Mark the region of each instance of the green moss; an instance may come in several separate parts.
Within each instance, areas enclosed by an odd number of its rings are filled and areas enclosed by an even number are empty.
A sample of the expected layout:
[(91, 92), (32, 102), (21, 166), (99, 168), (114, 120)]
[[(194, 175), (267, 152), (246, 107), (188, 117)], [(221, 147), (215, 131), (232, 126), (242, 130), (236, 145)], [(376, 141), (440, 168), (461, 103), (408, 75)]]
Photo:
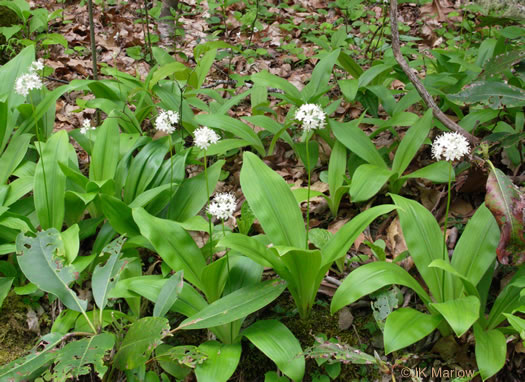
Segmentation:
[(6, 27), (11, 26), (18, 23), (18, 18), (15, 12), (13, 11), (9, 8), (5, 6), (0, 6), (0, 27)]
[(0, 364), (5, 364), (26, 354), (32, 348), (35, 343), (36, 335), (27, 329), (26, 325), (27, 315), (27, 310), (26, 306), (18, 295), (10, 294), (4, 301), (0, 313)]

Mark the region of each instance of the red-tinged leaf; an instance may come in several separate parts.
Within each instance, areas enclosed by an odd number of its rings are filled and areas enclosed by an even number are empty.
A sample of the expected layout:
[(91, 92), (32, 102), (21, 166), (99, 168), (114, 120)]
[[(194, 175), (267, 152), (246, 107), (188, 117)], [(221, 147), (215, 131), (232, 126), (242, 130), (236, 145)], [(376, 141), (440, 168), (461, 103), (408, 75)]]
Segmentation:
[(491, 168), (486, 187), (486, 194), (485, 203), (496, 219), (501, 231), (501, 236), (500, 241), (496, 250), (499, 261), (504, 264), (512, 264), (517, 265), (523, 263), (525, 259), (525, 194), (519, 190), (505, 174), (491, 164)]

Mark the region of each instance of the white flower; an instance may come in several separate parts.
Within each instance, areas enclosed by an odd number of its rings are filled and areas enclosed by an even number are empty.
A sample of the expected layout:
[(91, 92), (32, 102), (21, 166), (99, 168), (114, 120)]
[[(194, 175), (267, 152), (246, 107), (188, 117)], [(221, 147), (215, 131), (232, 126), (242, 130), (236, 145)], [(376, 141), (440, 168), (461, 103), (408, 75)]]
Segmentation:
[(302, 122), (302, 126), (304, 130), (309, 131), (315, 129), (320, 129), (324, 128), (325, 124), (326, 114), (319, 105), (313, 104), (304, 104), (295, 112), (295, 119)]
[(19, 76), (16, 81), (15, 86), (15, 92), (23, 96), (27, 96), (31, 90), (36, 89), (41, 89), (43, 85), (40, 77), (36, 73), (31, 71), (29, 73)]
[(207, 209), (208, 213), (217, 218), (222, 220), (226, 220), (232, 217), (236, 209), (237, 204), (234, 195), (231, 193), (219, 193), (215, 195), (213, 201), (209, 205)]
[(211, 144), (215, 144), (220, 140), (220, 136), (213, 130), (209, 128), (204, 126), (204, 127), (199, 128), (194, 131), (194, 145), (203, 150), (207, 150)]
[(175, 131), (176, 127), (175, 125), (179, 122), (179, 114), (176, 112), (170, 110), (166, 111), (162, 109), (156, 118), (156, 129), (164, 132), (168, 134), (172, 134)]
[(433, 157), (437, 160), (443, 159), (447, 161), (452, 161), (461, 159), (465, 155), (467, 155), (470, 151), (469, 143), (466, 138), (462, 135), (456, 132), (447, 132), (435, 139), (432, 145), (432, 153)]
[(84, 135), (86, 135), (89, 130), (94, 130), (97, 128), (95, 127), (91, 127), (91, 124), (89, 120), (84, 119), (82, 126), (80, 129), (80, 133)]
[(32, 73), (36, 73), (35, 72), (43, 70), (44, 66), (43, 62), (40, 58), (38, 61), (34, 61), (31, 65), (29, 70), (31, 74)]

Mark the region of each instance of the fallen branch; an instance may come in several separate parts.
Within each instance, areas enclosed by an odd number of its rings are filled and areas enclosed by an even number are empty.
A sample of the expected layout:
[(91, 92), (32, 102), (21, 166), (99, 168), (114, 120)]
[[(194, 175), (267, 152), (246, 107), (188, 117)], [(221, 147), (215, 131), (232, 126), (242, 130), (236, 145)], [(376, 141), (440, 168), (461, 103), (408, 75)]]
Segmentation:
[(428, 107), (430, 107), (433, 111), (434, 116), (448, 128), (453, 131), (464, 135), (470, 142), (474, 146), (478, 145), (480, 141), (478, 138), (469, 133), (446, 115), (441, 110), (415, 73), (411, 70), (408, 63), (401, 53), (398, 26), (398, 18), (397, 13), (398, 9), (397, 0), (391, 0), (390, 5), (391, 32), (392, 38), (392, 47), (395, 59), (401, 67), (404, 72), (408, 77)]

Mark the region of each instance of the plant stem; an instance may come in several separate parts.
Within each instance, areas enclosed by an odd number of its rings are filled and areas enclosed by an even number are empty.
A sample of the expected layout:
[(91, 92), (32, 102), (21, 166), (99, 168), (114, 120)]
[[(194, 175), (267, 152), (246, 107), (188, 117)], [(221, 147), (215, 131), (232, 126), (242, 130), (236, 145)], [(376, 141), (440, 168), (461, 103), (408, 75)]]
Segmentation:
[(206, 152), (205, 150), (204, 159), (204, 172), (206, 188), (207, 201), (206, 210), (206, 215), (208, 216), (209, 232), (210, 257), (210, 259), (212, 258), (213, 254), (212, 246), (213, 247), (212, 220), (211, 222), (212, 217), (207, 212), (209, 207), (210, 199), (209, 185), (207, 173), (207, 157)]
[(306, 235), (306, 239), (305, 248), (308, 249), (308, 241), (310, 226), (310, 215), (309, 217), (310, 211), (310, 196), (311, 174), (310, 167), (309, 144), (309, 135), (307, 135), (306, 142), (306, 156), (307, 178), (307, 214)]
[[(44, 157), (42, 151), (41, 144), (43, 143), (40, 136), (39, 131), (38, 121), (35, 120), (35, 131), (37, 140), (39, 144), (35, 144), (35, 148), (36, 148), (42, 162), (42, 167), (44, 187), (46, 202), (46, 206), (49, 214), (50, 209), (48, 191), (47, 183), (47, 179), (45, 169)], [(30, 96), (30, 100), (33, 112), (33, 118), (35, 118), (35, 108), (36, 110), (31, 93)], [(40, 224), (41, 226), (41, 221)]]
[(258, 18), (259, 12), (259, 0), (256, 0), (256, 13), (253, 21), (251, 25), (250, 39), (249, 40), (248, 47), (250, 47), (252, 42), (252, 38), (253, 38), (255, 24)]
[[(451, 199), (451, 183), (452, 165), (453, 164), (449, 163), (449, 168), (448, 189), (447, 202), (445, 216), (445, 221), (443, 231), (443, 260), (448, 263), (448, 253), (446, 243), (446, 235), (448, 223), (449, 211)], [(446, 273), (447, 272), (443, 271), (442, 284), (442, 295), (443, 301), (445, 298), (445, 281)]]
[(170, 201), (172, 197), (173, 198), (172, 188), (173, 186), (173, 151), (172, 140), (172, 136), (170, 133), (168, 136), (169, 145), (170, 157)]

